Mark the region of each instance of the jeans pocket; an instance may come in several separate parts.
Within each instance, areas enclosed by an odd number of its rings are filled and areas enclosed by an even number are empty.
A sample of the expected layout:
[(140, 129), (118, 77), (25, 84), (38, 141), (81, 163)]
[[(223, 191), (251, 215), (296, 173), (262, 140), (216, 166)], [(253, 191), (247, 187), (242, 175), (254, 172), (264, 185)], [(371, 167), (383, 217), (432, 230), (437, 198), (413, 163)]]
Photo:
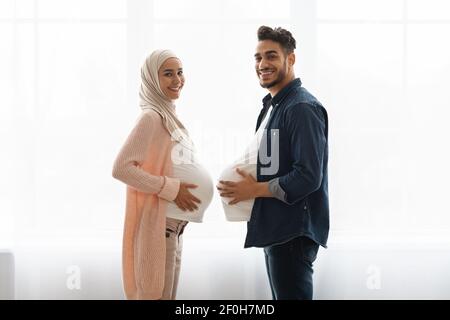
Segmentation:
[(312, 264), (316, 259), (319, 248), (319, 244), (307, 237), (301, 237), (301, 246), (302, 256), (304, 260)]

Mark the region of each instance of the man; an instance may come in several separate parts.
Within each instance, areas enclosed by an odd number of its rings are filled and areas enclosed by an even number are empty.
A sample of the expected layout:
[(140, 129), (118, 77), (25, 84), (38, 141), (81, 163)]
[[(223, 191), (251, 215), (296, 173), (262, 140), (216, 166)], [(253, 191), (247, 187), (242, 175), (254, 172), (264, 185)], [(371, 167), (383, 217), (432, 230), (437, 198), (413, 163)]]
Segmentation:
[(240, 182), (220, 181), (221, 185), (217, 187), (221, 195), (232, 198), (230, 205), (249, 199), (255, 198), (250, 220), (248, 223), (245, 247), (264, 247), (267, 271), (273, 299), (313, 299), (313, 265), (320, 245), (326, 247), (329, 228), (328, 183), (327, 167), (328, 157), (328, 121), (326, 111), (319, 101), (301, 86), (300, 78), (295, 78), (294, 71), (296, 41), (290, 32), (284, 29), (261, 26), (258, 30), (258, 42), (255, 55), (255, 69), (261, 86), (270, 92), (263, 100), (263, 107), (257, 121), (256, 130), (263, 120), (267, 121), (262, 141), (259, 147), (256, 179), (247, 173), (236, 169), (243, 178)]

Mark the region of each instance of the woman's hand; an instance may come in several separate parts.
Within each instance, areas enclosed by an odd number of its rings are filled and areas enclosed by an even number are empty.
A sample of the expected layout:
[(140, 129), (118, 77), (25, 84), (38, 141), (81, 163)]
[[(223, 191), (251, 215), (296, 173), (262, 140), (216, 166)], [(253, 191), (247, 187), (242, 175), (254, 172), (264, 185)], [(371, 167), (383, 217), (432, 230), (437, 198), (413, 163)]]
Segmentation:
[(197, 188), (198, 186), (194, 184), (192, 184), (181, 182), (180, 185), (179, 191), (174, 201), (175, 203), (181, 210), (186, 211), (186, 210), (193, 211), (198, 209), (196, 203), (200, 204), (201, 202), (199, 199), (190, 193), (189, 188)]

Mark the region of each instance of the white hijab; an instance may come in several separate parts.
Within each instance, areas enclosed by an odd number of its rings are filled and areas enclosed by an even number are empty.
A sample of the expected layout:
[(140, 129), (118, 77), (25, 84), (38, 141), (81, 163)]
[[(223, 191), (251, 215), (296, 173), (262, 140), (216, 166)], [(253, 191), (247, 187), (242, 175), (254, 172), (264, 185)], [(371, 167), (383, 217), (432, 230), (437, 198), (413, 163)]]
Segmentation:
[(175, 105), (162, 91), (160, 87), (158, 71), (165, 61), (170, 58), (178, 58), (174, 53), (169, 50), (155, 50), (146, 59), (141, 69), (141, 80), (142, 80), (139, 94), (140, 98), (140, 106), (143, 111), (151, 109), (161, 115), (165, 127), (174, 140), (181, 142), (185, 138), (187, 137), (187, 132), (184, 126), (178, 118), (176, 114)]

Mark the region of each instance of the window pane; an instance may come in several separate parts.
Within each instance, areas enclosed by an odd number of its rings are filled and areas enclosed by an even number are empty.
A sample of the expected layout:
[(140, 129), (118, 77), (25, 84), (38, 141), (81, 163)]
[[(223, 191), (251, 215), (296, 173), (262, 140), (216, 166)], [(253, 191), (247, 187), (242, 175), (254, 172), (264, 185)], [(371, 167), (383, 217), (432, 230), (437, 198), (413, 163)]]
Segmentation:
[[(13, 211), (13, 207), (12, 194), (4, 191), (4, 187), (0, 184), (0, 211), (1, 209), (0, 217), (0, 247), (3, 249), (7, 248), (11, 248), (13, 244), (14, 228)], [(8, 168), (4, 168), (0, 169), (0, 173), (3, 178), (9, 178), (10, 176), (6, 174), (5, 170), (12, 170), (12, 166)]]
[[(442, 121), (441, 124), (446, 123), (447, 119), (440, 117), (436, 117), (436, 115), (449, 110), (449, 96), (448, 85), (450, 82), (450, 42), (443, 40), (449, 37), (450, 33), (450, 24), (413, 24), (408, 27), (407, 50), (408, 86), (408, 94), (412, 103), (416, 106), (415, 111), (422, 113), (417, 115), (417, 120), (421, 122)], [(428, 107), (422, 108), (423, 104)]]
[(5, 18), (13, 18), (14, 14), (14, 0), (3, 0), (1, 1), (0, 2), (0, 19)]
[(16, 25), (16, 37), (17, 49), (15, 57), (17, 61), (16, 77), (15, 79), (17, 92), (16, 93), (15, 100), (16, 98), (14, 114), (22, 116), (33, 117), (34, 115), (36, 99), (35, 92), (35, 57), (36, 52), (35, 47), (35, 28), (33, 23), (22, 23)]
[[(333, 228), (342, 229), (351, 229), (357, 226), (363, 228), (385, 228), (399, 227), (403, 218), (404, 200), (400, 195), (404, 192), (405, 171), (402, 166), (405, 162), (402, 130), (405, 113), (403, 98), (403, 73), (402, 64), (403, 52), (402, 41), (403, 31), (401, 25), (365, 24), (319, 24), (317, 33), (318, 49), (317, 63), (318, 67), (318, 86), (320, 100), (324, 103), (332, 120), (331, 132), (333, 156), (330, 160), (330, 183), (334, 180), (332, 188), (332, 201), (336, 218)], [(346, 185), (358, 186), (357, 192), (349, 193)], [(388, 226), (385, 222), (386, 218), (391, 222)]]
[[(106, 152), (99, 152), (99, 146), (112, 143), (109, 139), (114, 129), (110, 122), (113, 115), (128, 107), (126, 103), (127, 61), (126, 24), (41, 24), (39, 31), (39, 105), (38, 112), (41, 120), (33, 133), (35, 140), (35, 196), (36, 226), (45, 230), (51, 227), (78, 228), (85, 230), (92, 228), (110, 228), (121, 224), (123, 210), (112, 209), (108, 194), (114, 194), (110, 182), (111, 160), (116, 155)], [(70, 182), (63, 183), (66, 176), (70, 176)], [(88, 154), (95, 154), (94, 159), (85, 155)], [(85, 184), (87, 176), (90, 182)], [(110, 145), (108, 150), (115, 150)], [(58, 187), (64, 184), (64, 188)]]
[(0, 19), (24, 18), (34, 18), (34, 8), (35, 0), (0, 0)]
[[(332, 130), (331, 134), (332, 140), (331, 150), (333, 155), (330, 159), (330, 182), (332, 186), (331, 198), (330, 202), (333, 206), (333, 228), (349, 230), (355, 227), (376, 230), (396, 229), (404, 227), (407, 222), (404, 215), (406, 202), (403, 195), (406, 191), (407, 173), (405, 146), (402, 132), (387, 131), (349, 130)], [(340, 106), (327, 105), (331, 117), (335, 123), (338, 115)], [(358, 186), (351, 190), (347, 186)]]
[(12, 24), (4, 22), (0, 24), (0, 96), (0, 144), (3, 156), (0, 161), (0, 247), (4, 248), (9, 247), (12, 238), (13, 218), (13, 203), (12, 199), (13, 193), (12, 183), (15, 177), (14, 173), (13, 159), (15, 143), (14, 136), (12, 133), (13, 128), (12, 117), (13, 91), (14, 87), (12, 82), (13, 76), (13, 28)]
[(15, 17), (18, 18), (33, 18), (35, 13), (35, 5), (36, 1), (34, 0), (16, 0), (16, 6)]
[(0, 91), (0, 100), (1, 104), (0, 113), (0, 119), (5, 118), (10, 114), (12, 106), (12, 97), (14, 88), (12, 78), (13, 80), (13, 25), (10, 23), (6, 23), (4, 22), (0, 24), (0, 88), (3, 88)]
[(228, 18), (257, 19), (289, 19), (291, 14), (290, 9), (290, 0), (281, 0), (277, 1), (267, 0), (248, 0), (244, 1), (238, 0), (225, 0), (223, 4), (223, 15)]
[[(122, 224), (124, 208), (112, 206), (111, 195), (124, 196), (124, 189), (113, 183), (111, 176), (112, 161), (114, 157), (112, 143), (117, 145), (117, 141), (111, 142), (107, 139), (114, 130), (109, 124), (109, 116), (105, 113), (103, 117), (96, 116), (76, 117), (54, 121), (46, 121), (38, 127), (38, 131), (33, 133), (35, 137), (35, 145), (34, 170), (35, 182), (34, 186), (35, 200), (34, 210), (36, 218), (33, 227), (44, 231), (55, 232), (51, 229), (78, 229), (81, 235), (95, 229), (99, 230), (116, 228)], [(24, 227), (31, 224), (27, 221), (23, 221)]]
[(407, 5), (408, 19), (450, 19), (450, 2), (447, 0), (430, 0), (426, 1), (420, 0), (408, 0)]
[(177, 18), (181, 19), (186, 18), (204, 19), (209, 20), (216, 18), (240, 19), (238, 18), (246, 19), (267, 18), (271, 19), (290, 18), (290, 0), (281, 0), (277, 2), (266, 0), (248, 0), (244, 1), (234, 0), (198, 0), (194, 1), (174, 0), (169, 2), (164, 0), (154, 0), (154, 14), (157, 19), (172, 18)]
[(220, 1), (202, 0), (191, 1), (179, 0), (165, 1), (167, 0), (154, 0), (154, 16), (159, 19), (168, 18), (174, 19), (175, 18), (218, 18), (221, 14), (221, 5)]
[(57, 119), (69, 117), (112, 112), (124, 104), (126, 92), (126, 26), (121, 24), (42, 24), (39, 29), (39, 106), (42, 116), (51, 119)]
[(66, 18), (97, 19), (111, 19), (126, 18), (127, 12), (126, 0), (38, 0), (38, 16), (41, 18), (55, 18), (62, 19)]
[(401, 126), (405, 111), (403, 107), (403, 71), (402, 67), (403, 51), (402, 41), (403, 33), (402, 25), (378, 25), (366, 24), (362, 25), (348, 24), (331, 25), (323, 24), (318, 26), (318, 75), (321, 91), (330, 104), (339, 110), (334, 124), (340, 128), (351, 129), (361, 128), (392, 129)]
[(450, 179), (450, 170), (448, 166), (450, 159), (450, 152), (448, 148), (448, 139), (450, 135), (448, 121), (450, 114), (450, 94), (448, 88), (450, 81), (450, 42), (443, 40), (448, 38), (450, 33), (450, 24), (414, 24), (409, 27), (407, 40), (408, 48), (407, 62), (408, 70), (408, 107), (412, 110), (410, 151), (412, 164), (410, 182), (411, 188), (409, 205), (415, 220), (415, 225), (419, 227), (449, 227), (450, 225), (447, 181)]
[(317, 11), (319, 19), (353, 19), (362, 20), (385, 19), (402, 19), (403, 5), (403, 0), (342, 0), (338, 1), (332, 0), (317, 0)]

